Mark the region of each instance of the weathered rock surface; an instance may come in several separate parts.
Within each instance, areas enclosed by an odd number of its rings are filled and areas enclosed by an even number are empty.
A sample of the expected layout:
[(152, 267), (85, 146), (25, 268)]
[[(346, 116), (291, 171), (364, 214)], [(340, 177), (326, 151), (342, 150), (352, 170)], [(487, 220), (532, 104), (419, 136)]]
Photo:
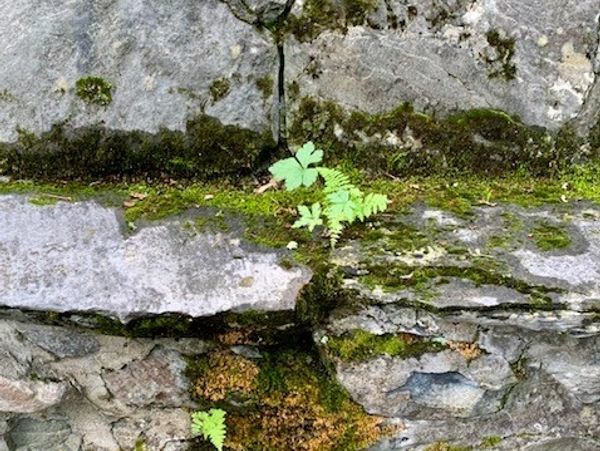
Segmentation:
[[(331, 314), (326, 325), (314, 335), (336, 367), (338, 380), (368, 412), (402, 422), (404, 429), (374, 449), (423, 449), (435, 442), (449, 442), (483, 449), (487, 438), (502, 439), (496, 449), (575, 449), (588, 450), (600, 448), (600, 303), (600, 253), (600, 209), (582, 205), (523, 209), (511, 206), (481, 207), (467, 219), (419, 206), (403, 217), (388, 217), (371, 232), (371, 239), (358, 240), (338, 249), (333, 259), (344, 273), (344, 285), (357, 303), (351, 308), (341, 308)], [(375, 340), (399, 340), (407, 354), (376, 353), (351, 356), (339, 354), (340, 340), (345, 340), (343, 349), (348, 350), (357, 331), (367, 332)], [(422, 343), (436, 343), (435, 347), (420, 347)]]
[[(195, 408), (189, 394), (189, 382), (185, 375), (185, 358), (202, 354), (211, 348), (211, 343), (196, 339), (135, 339), (78, 332), (69, 328), (38, 325), (10, 320), (0, 320), (0, 372), (9, 367), (21, 369), (13, 384), (50, 387), (59, 386), (66, 395), (45, 403), (19, 397), (5, 398), (4, 386), (0, 381), (0, 450), (20, 451), (44, 449), (77, 451), (92, 450), (114, 451), (134, 448), (137, 443), (143, 443), (151, 450), (184, 450), (190, 437), (189, 408)], [(74, 356), (74, 346), (67, 341), (72, 336), (81, 346)], [(51, 342), (56, 346), (50, 352), (44, 344)], [(56, 340), (57, 335), (65, 338), (60, 342)], [(95, 342), (94, 347), (87, 346), (89, 342)]]
[[(196, 317), (204, 317), (227, 311), (293, 311), (299, 291), (312, 277), (309, 269), (301, 267), (286, 269), (277, 264), (282, 255), (281, 251), (255, 249), (244, 244), (235, 233), (199, 233), (185, 226), (185, 219), (171, 220), (142, 228), (130, 236), (124, 235), (124, 223), (120, 220), (116, 209), (106, 208), (94, 202), (64, 203), (41, 207), (30, 204), (26, 196), (0, 196), (0, 305), (11, 308), (61, 312), (96, 312), (116, 317), (124, 321), (146, 315), (174, 313)], [(87, 353), (95, 348), (94, 342), (88, 339), (80, 342), (73, 341), (66, 346), (62, 337), (53, 340), (45, 336), (41, 346), (50, 351), (57, 347), (68, 356), (76, 356), (81, 352)]]
[(555, 129), (582, 113), (583, 129), (595, 123), (599, 106), (597, 96), (590, 96), (598, 76), (597, 56), (600, 44), (597, 0), (524, 1), (520, 0), (473, 0), (409, 2), (380, 0), (372, 11), (364, 1), (367, 16), (365, 21), (356, 20), (357, 10), (335, 9), (339, 21), (337, 30), (323, 29), (313, 41), (311, 35), (319, 25), (310, 26), (315, 22), (335, 20), (325, 14), (320, 19), (311, 1), (296, 3), (293, 12), (304, 25), (297, 39), (292, 37), (286, 43), (286, 84), (295, 83), (298, 91), (294, 97), (310, 96), (333, 101), (350, 110), (356, 109), (372, 113), (390, 110), (408, 101), (420, 109), (443, 112), (473, 108), (496, 108), (518, 115), (527, 123)]
[[(153, 0), (129, 0), (90, 2), (83, 1), (67, 2), (62, 0), (57, 2), (26, 1), (0, 4), (0, 63), (4, 69), (0, 76), (0, 142), (15, 141), (18, 127), (37, 133), (49, 130), (52, 125), (66, 121), (73, 127), (100, 124), (112, 129), (156, 132), (162, 127), (185, 131), (186, 121), (203, 112), (224, 122), (259, 131), (271, 129), (272, 97), (257, 86), (257, 80), (265, 77), (277, 79), (278, 54), (268, 34), (261, 33), (253, 26), (237, 19), (225, 3), (215, 0), (179, 0), (166, 3)], [(98, 76), (112, 85), (112, 101), (107, 105), (87, 103), (76, 95), (75, 83), (85, 76)], [(210, 89), (216, 81), (224, 81), (216, 91)]]

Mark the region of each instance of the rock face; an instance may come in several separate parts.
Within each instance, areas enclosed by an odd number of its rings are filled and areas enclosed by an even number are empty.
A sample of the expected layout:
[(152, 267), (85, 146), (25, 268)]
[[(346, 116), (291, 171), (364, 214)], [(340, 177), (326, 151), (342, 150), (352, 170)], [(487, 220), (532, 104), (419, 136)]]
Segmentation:
[[(186, 357), (200, 355), (210, 348), (210, 343), (195, 339), (133, 339), (77, 332), (67, 328), (44, 326), (14, 321), (0, 320), (0, 434), (0, 450), (21, 451), (43, 449), (79, 451), (134, 449), (137, 443), (144, 443), (149, 450), (186, 450), (185, 440), (191, 439), (188, 408), (195, 407), (189, 396), (189, 383), (185, 375)], [(55, 338), (60, 336), (64, 338), (60, 343)]]
[[(555, 129), (574, 119), (583, 133), (598, 121), (598, 49), (600, 41), (597, 0), (561, 0), (525, 2), (521, 0), (429, 0), (420, 2), (369, 0), (355, 2), (272, 0), (179, 0), (166, 4), (157, 0), (46, 2), (31, 1), (3, 4), (0, 13), (0, 62), (5, 69), (0, 76), (0, 143), (16, 141), (18, 128), (38, 134), (64, 122), (71, 127), (99, 125), (115, 130), (156, 132), (163, 128), (185, 131), (186, 121), (204, 113), (224, 122), (257, 131), (281, 132), (279, 115), (285, 109), (276, 94), (281, 57), (286, 69), (282, 77), (291, 122), (296, 116), (297, 101), (304, 96), (333, 101), (347, 109), (372, 113), (389, 110), (407, 101), (428, 112), (445, 112), (475, 108), (496, 108), (521, 117), (525, 123)], [(279, 43), (283, 45), (282, 56), (276, 51)]]
[(500, 442), (498, 449), (553, 449), (554, 445), (580, 450), (598, 449), (599, 443), (589, 438), (600, 436), (600, 355), (599, 288), (600, 210), (583, 206), (528, 209), (507, 206), (479, 208), (471, 218), (459, 218), (440, 211), (417, 207), (409, 216), (389, 218), (372, 233), (373, 240), (357, 241), (339, 249), (333, 259), (345, 274), (344, 287), (358, 300), (352, 309), (341, 308), (332, 313), (326, 325), (314, 335), (337, 369), (338, 380), (367, 411), (403, 423), (404, 429), (375, 449), (423, 449), (435, 442), (449, 442), (482, 449), (488, 441)]
[(414, 2), (381, 0), (363, 3), (362, 15), (351, 9), (334, 9), (340, 18), (332, 32), (331, 20), (317, 15), (313, 2), (307, 1), (295, 6), (293, 12), (300, 22), (296, 36), (286, 41), (286, 83), (296, 83), (297, 96), (310, 96), (332, 100), (348, 109), (357, 109), (372, 113), (393, 109), (404, 102), (411, 102), (420, 109), (443, 112), (473, 108), (496, 108), (518, 115), (527, 123), (555, 129), (581, 113), (596, 81), (598, 70), (596, 63), (599, 39), (598, 6), (596, 0), (578, 1), (467, 0)]
[[(3, 4), (0, 8), (0, 63), (5, 68), (0, 76), (0, 142), (14, 141), (17, 137), (16, 126), (38, 134), (65, 120), (72, 127), (100, 124), (112, 129), (156, 132), (162, 127), (185, 131), (186, 121), (203, 112), (224, 122), (259, 131), (271, 128), (272, 95), (257, 85), (257, 80), (277, 79), (278, 57), (269, 37), (250, 25), (237, 19), (225, 4), (216, 0), (163, 2), (151, 0), (89, 1), (61, 2), (28, 1), (17, 4)], [(99, 96), (109, 89), (112, 100)], [(86, 80), (90, 75), (101, 80)], [(81, 91), (77, 83), (82, 79)]]
[[(39, 207), (29, 203), (26, 196), (0, 196), (0, 304), (5, 307), (60, 312), (96, 312), (116, 317), (124, 321), (146, 315), (174, 313), (195, 317), (205, 317), (228, 311), (293, 311), (299, 290), (311, 279), (310, 270), (300, 267), (285, 269), (278, 264), (282, 252), (253, 249), (243, 244), (240, 238), (233, 233), (199, 233), (187, 227), (185, 219), (173, 220), (143, 228), (128, 237), (124, 235), (124, 223), (118, 219), (117, 210), (103, 207), (94, 202), (70, 203), (60, 202), (52, 206)], [(60, 337), (56, 343), (46, 342), (47, 347), (62, 346)]]

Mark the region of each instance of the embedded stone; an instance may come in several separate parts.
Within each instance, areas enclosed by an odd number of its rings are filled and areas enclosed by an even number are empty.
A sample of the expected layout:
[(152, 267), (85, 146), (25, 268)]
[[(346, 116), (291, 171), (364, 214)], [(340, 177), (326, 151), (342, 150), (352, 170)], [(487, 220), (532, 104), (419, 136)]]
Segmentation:
[(245, 244), (236, 233), (195, 232), (185, 227), (183, 219), (174, 219), (144, 227), (127, 236), (116, 209), (103, 207), (94, 202), (64, 203), (41, 207), (32, 205), (25, 196), (0, 196), (0, 305), (11, 308), (42, 311), (99, 313), (116, 317), (125, 322), (137, 317), (167, 313), (175, 313), (192, 317), (207, 317), (223, 312), (253, 310), (265, 312), (294, 310), (298, 293), (311, 277), (311, 271), (305, 267), (284, 268), (278, 264), (285, 251), (261, 249)]

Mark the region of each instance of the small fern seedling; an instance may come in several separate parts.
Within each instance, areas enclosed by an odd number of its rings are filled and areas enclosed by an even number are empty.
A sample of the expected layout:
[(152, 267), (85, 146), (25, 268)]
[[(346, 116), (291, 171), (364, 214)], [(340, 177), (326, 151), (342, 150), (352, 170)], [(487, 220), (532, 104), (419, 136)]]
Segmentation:
[(202, 435), (205, 440), (209, 440), (215, 447), (217, 450), (222, 451), (226, 434), (225, 416), (226, 412), (220, 409), (211, 409), (207, 412), (201, 411), (194, 412), (192, 415), (192, 433), (195, 435)]
[(287, 190), (291, 191), (301, 186), (310, 187), (316, 182), (319, 175), (323, 180), (324, 184), (322, 190), (322, 203), (314, 203), (310, 208), (304, 205), (297, 206), (300, 217), (293, 225), (294, 228), (307, 227), (311, 232), (316, 226), (323, 225), (324, 221), (321, 216), (325, 217), (332, 248), (336, 245), (346, 225), (351, 224), (357, 220), (362, 221), (387, 209), (389, 201), (386, 195), (377, 193), (364, 194), (356, 185), (352, 184), (348, 176), (337, 169), (311, 166), (322, 161), (323, 151), (317, 149), (312, 142), (308, 142), (299, 149), (294, 156), (277, 162), (269, 168), (274, 178), (279, 181), (283, 181)]

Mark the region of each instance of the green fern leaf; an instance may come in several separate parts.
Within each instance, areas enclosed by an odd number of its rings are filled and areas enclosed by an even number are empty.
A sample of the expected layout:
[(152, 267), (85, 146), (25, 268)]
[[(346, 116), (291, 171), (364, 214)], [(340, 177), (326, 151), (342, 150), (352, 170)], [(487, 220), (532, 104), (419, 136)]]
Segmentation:
[(328, 206), (326, 210), (327, 215), (340, 222), (345, 221), (351, 223), (355, 220), (360, 209), (360, 205), (353, 197), (349, 191), (338, 191), (327, 195)]
[(330, 240), (330, 244), (333, 249), (339, 240), (344, 229), (343, 223), (334, 218), (328, 218), (327, 228), (329, 232)]
[(306, 226), (308, 230), (312, 232), (316, 226), (322, 225), (323, 221), (321, 217), (321, 205), (318, 203), (314, 203), (311, 207), (311, 209), (305, 206), (298, 206), (298, 210), (301, 216), (292, 226), (294, 228), (298, 228)]
[(318, 172), (324, 179), (325, 185), (323, 190), (325, 194), (329, 194), (338, 191), (351, 191), (357, 189), (350, 181), (349, 177), (340, 171), (335, 169), (331, 169), (323, 167), (317, 168)]
[(226, 434), (225, 416), (226, 412), (220, 409), (212, 409), (208, 412), (199, 411), (192, 414), (192, 433), (196, 435), (202, 435), (205, 440), (210, 440), (217, 450), (222, 451)]
[(280, 181), (284, 181), (287, 190), (290, 191), (302, 186), (310, 187), (318, 179), (318, 172), (316, 168), (309, 166), (321, 162), (323, 157), (323, 150), (317, 150), (312, 142), (308, 142), (298, 150), (294, 156), (277, 162), (270, 167), (269, 170), (275, 179)]
[(368, 193), (362, 202), (361, 209), (362, 217), (367, 218), (375, 214), (380, 213), (386, 210), (389, 203), (387, 196), (382, 194), (376, 193)]

